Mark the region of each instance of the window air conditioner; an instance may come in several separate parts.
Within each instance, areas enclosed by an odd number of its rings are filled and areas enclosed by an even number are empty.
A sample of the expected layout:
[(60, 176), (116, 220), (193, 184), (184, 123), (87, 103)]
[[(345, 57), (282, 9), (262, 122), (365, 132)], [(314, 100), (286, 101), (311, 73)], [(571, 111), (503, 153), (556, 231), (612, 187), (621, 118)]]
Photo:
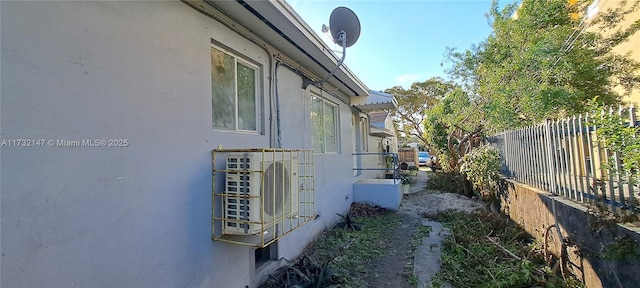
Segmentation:
[(298, 179), (299, 162), (296, 154), (281, 152), (249, 152), (245, 153), (227, 153), (225, 195), (223, 199), (224, 220), (223, 225), (223, 234), (250, 235), (262, 233), (272, 226), (292, 217), (296, 217), (298, 213), (298, 196), (299, 192)]

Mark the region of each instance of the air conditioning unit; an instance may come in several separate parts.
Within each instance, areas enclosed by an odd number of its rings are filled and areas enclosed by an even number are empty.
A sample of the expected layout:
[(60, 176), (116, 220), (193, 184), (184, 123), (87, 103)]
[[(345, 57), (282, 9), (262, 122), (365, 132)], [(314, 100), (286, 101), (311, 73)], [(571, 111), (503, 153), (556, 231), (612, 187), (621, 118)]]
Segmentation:
[(299, 190), (298, 181), (299, 163), (297, 154), (282, 152), (249, 152), (245, 153), (227, 153), (225, 195), (223, 199), (223, 234), (250, 235), (262, 233), (272, 226), (290, 218), (298, 216), (298, 200)]

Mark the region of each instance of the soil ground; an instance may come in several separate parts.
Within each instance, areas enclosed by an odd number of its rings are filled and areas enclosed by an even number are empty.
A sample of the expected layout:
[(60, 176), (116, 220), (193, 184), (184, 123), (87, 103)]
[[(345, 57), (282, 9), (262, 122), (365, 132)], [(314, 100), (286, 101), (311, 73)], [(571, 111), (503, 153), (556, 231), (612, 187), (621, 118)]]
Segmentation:
[[(383, 256), (373, 261), (370, 266), (373, 275), (373, 279), (369, 279), (369, 287), (412, 287), (411, 279), (414, 259), (411, 243), (411, 237), (416, 233), (418, 228), (421, 224), (421, 219), (424, 219), (423, 215), (434, 215), (439, 212), (451, 209), (459, 210), (467, 212), (472, 212), (479, 209), (485, 209), (485, 204), (480, 201), (471, 199), (458, 194), (444, 193), (435, 190), (421, 189), (413, 189), (420, 191), (410, 194), (404, 195), (400, 208), (398, 212), (402, 217), (401, 223), (400, 221), (394, 231), (390, 231), (385, 240), (391, 243), (390, 247), (395, 247)], [(429, 173), (422, 169), (419, 173), (419, 180), (417, 185), (423, 186)]]
[[(471, 212), (481, 209), (485, 209), (485, 204), (481, 201), (470, 199), (461, 195), (426, 189), (427, 176), (433, 173), (422, 168), (419, 172), (416, 185), (410, 188), (410, 193), (404, 195), (399, 209), (395, 214), (391, 223), (392, 229), (387, 226), (385, 234), (376, 236), (376, 241), (385, 251), (383, 255), (373, 259), (367, 260), (364, 264), (355, 262), (352, 273), (359, 283), (355, 287), (370, 287), (374, 288), (391, 287), (408, 288), (427, 284), (424, 279), (427, 274), (421, 275), (413, 275), (414, 267), (415, 249), (421, 245), (426, 231), (420, 228), (424, 219), (430, 215), (435, 215), (446, 210), (458, 210), (466, 212)], [(438, 259), (431, 255), (425, 264), (426, 258), (419, 258), (421, 268), (428, 267), (431, 272), (437, 271), (440, 264)], [(307, 253), (313, 259), (320, 259), (326, 256), (314, 255), (315, 251), (313, 246)], [(367, 210), (375, 207), (369, 207), (361, 211), (357, 207), (355, 213), (380, 212), (375, 210)], [(341, 245), (333, 243), (329, 249), (340, 249)], [(366, 273), (362, 273), (360, 269), (366, 269)], [(429, 239), (433, 240), (433, 235), (429, 235)], [(276, 286), (264, 286), (268, 287), (278, 287)], [(372, 253), (375, 249), (368, 252)], [(378, 245), (374, 243), (370, 245)]]

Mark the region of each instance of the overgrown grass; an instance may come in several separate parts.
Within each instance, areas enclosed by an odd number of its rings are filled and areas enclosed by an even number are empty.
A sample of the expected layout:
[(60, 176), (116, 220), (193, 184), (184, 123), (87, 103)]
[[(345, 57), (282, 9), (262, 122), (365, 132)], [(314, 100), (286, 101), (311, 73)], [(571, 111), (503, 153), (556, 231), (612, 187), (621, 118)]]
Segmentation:
[(309, 249), (308, 256), (319, 263), (328, 263), (334, 270), (338, 276), (341, 287), (364, 287), (367, 278), (372, 277), (368, 268), (372, 260), (382, 256), (389, 250), (393, 248), (386, 239), (386, 235), (396, 227), (403, 218), (396, 212), (368, 217), (352, 217), (352, 219), (361, 229), (357, 230), (338, 228), (332, 229), (323, 234), (319, 240)]
[(467, 214), (460, 212), (447, 211), (436, 215), (435, 219), (451, 229), (452, 236), (443, 242), (442, 265), (440, 272), (436, 276), (433, 286), (440, 287), (442, 283), (449, 283), (456, 287), (582, 287), (581, 283), (574, 279), (564, 280), (554, 273), (545, 265), (541, 249), (525, 231), (497, 215), (486, 212), (481, 213)]

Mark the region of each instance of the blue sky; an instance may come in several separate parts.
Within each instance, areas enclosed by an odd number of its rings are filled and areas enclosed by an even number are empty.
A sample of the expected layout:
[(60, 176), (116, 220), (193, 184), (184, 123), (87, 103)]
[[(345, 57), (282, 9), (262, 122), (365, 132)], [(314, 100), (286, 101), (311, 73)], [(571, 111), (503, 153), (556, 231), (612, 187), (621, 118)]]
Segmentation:
[[(398, 85), (407, 88), (414, 82), (423, 81), (434, 76), (447, 77), (441, 64), (447, 47), (454, 47), (460, 50), (465, 50), (485, 39), (490, 34), (491, 29), (485, 16), (491, 5), (491, 0), (424, 0), (404, 1), (382, 0), (341, 1), (323, 0), (285, 0), (309, 25), (318, 34), (327, 42), (331, 41), (329, 35), (322, 35), (321, 28), (323, 24), (329, 25), (329, 17), (333, 9), (340, 6), (348, 7), (355, 12), (361, 22), (361, 33), (357, 43), (347, 49), (346, 64), (370, 89), (380, 91)], [(334, 50), (341, 50), (338, 45), (333, 45)]]

